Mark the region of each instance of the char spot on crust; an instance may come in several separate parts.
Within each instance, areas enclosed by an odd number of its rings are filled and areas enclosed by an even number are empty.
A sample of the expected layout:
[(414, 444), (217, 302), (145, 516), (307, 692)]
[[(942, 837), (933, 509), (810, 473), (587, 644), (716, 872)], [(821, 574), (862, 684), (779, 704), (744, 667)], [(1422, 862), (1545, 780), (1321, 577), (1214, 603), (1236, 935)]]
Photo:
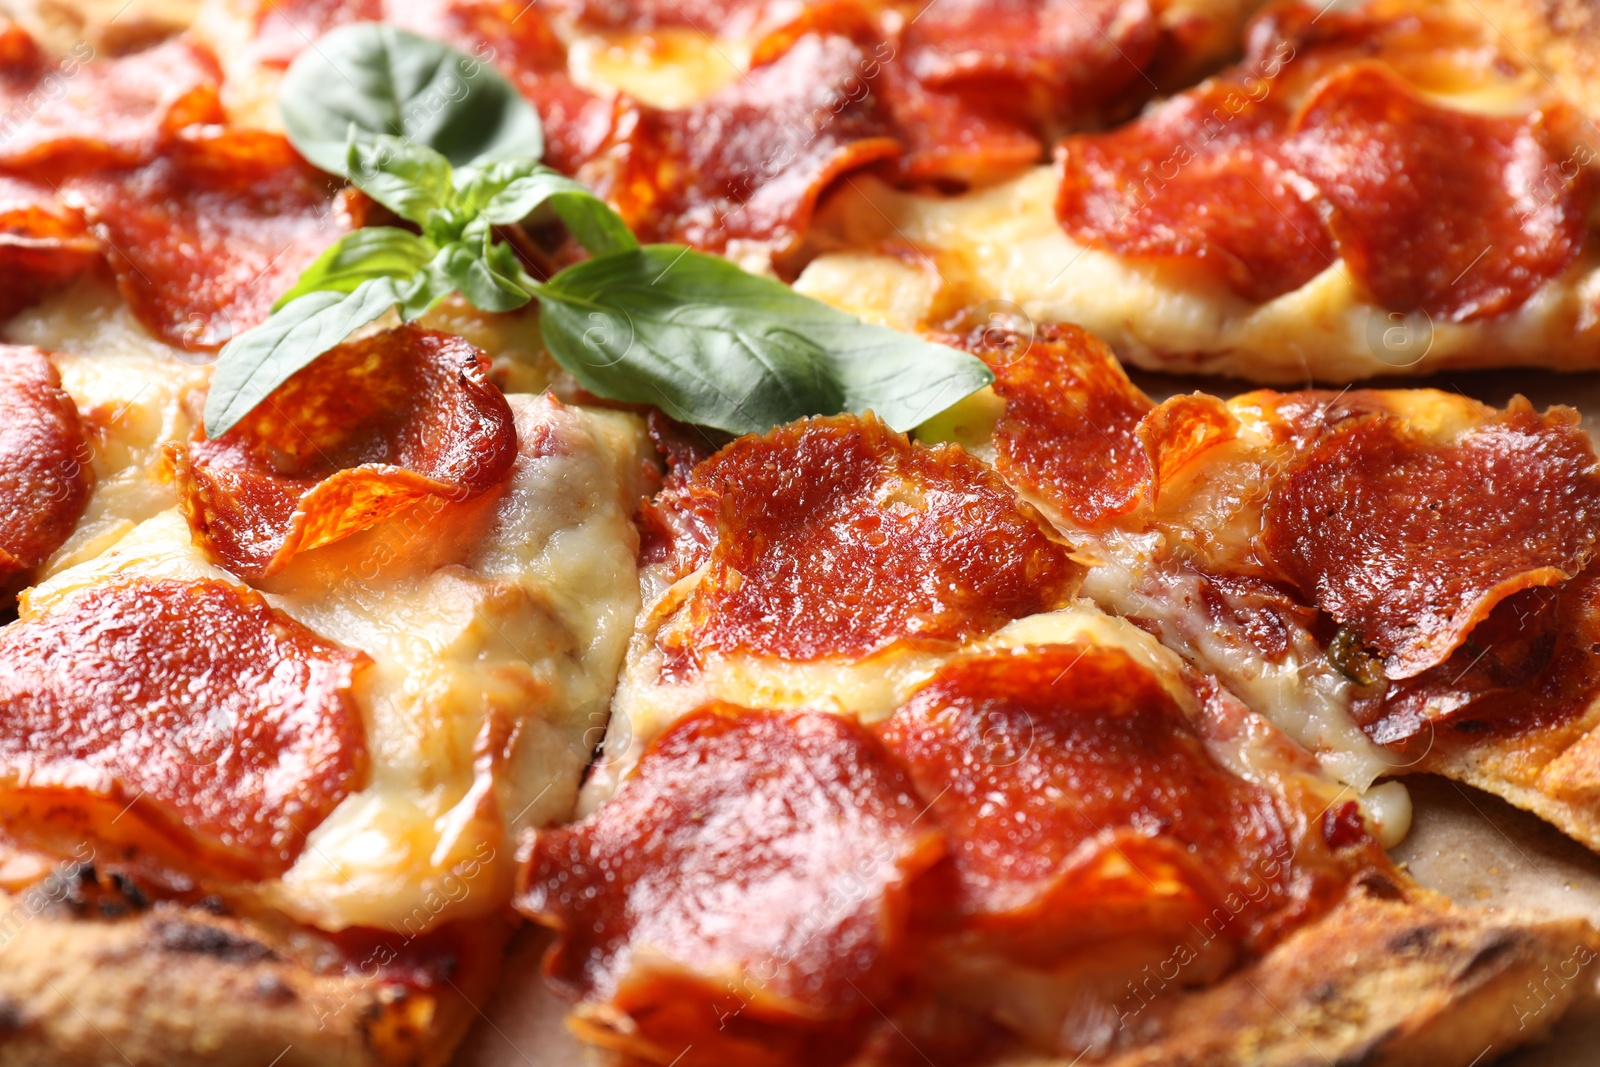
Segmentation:
[(245, 963), (278, 959), (277, 955), (266, 945), (223, 928), (206, 924), (172, 919), (151, 919), (149, 928), (161, 950), (170, 953), (205, 956), (228, 962)]

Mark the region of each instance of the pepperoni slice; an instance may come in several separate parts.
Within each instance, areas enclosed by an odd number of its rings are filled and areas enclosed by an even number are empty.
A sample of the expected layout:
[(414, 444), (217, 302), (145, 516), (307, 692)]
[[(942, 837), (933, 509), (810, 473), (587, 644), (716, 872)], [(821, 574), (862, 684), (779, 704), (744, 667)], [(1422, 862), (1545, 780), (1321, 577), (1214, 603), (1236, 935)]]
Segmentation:
[(998, 87), (977, 84), (946, 92), (928, 87), (909, 74), (903, 63), (886, 64), (881, 81), (884, 102), (905, 152), (895, 165), (899, 175), (908, 182), (940, 182), (976, 185), (992, 183), (1040, 160), (1045, 149), (1032, 124), (1018, 114), (1015, 96)]
[(1524, 589), (1563, 584), (1584, 568), (1600, 538), (1600, 466), (1574, 411), (1557, 407), (1541, 417), (1521, 398), (1453, 439), (1441, 443), (1420, 438), (1399, 415), (1371, 414), (1344, 420), (1293, 460), (1272, 490), (1263, 517), (1262, 545), (1292, 583), (1338, 623), (1351, 627), (1384, 659), (1384, 671), (1392, 680), (1414, 676), (1445, 661), (1498, 604)]
[[(1458, 737), (1471, 745), (1476, 739), (1513, 736), (1529, 729), (1552, 728), (1583, 715), (1600, 695), (1600, 657), (1594, 653), (1600, 642), (1600, 570), (1593, 566), (1560, 588), (1534, 587), (1505, 597), (1444, 662), (1419, 674), (1390, 683), (1380, 693), (1359, 697), (1351, 712), (1374, 742), (1397, 748), (1419, 760)], [(1565, 768), (1545, 774), (1547, 761), (1556, 753), (1546, 746), (1521, 745), (1516, 763), (1541, 779), (1541, 786), (1557, 793), (1569, 784), (1557, 780), (1571, 774), (1571, 760)], [(1570, 786), (1576, 794), (1589, 788), (1581, 783)]]
[(1041, 962), (1085, 941), (1164, 929), (1185, 932), (1232, 896), (1246, 901), (1216, 933), (1235, 944), (1249, 944), (1265, 930), (1274, 911), (1296, 905), (1299, 895), (1290, 832), (1268, 792), (1231, 774), (1212, 758), (1171, 695), (1151, 674), (1120, 649), (1076, 643), (1007, 651), (953, 661), (877, 729), (888, 748), (907, 768), (948, 842), (959, 885), (957, 908), (964, 925)]
[(907, 151), (898, 169), (907, 180), (975, 184), (994, 182), (1040, 160), (1045, 136), (1129, 108), (1150, 94), (1141, 68), (1151, 59), (1159, 36), (1156, 20), (1145, 0), (1045, 0), (941, 0), (923, 7), (905, 28), (883, 92)]
[(820, 713), (780, 715), (715, 704), (683, 718), (651, 744), (633, 774), (598, 812), (573, 827), (539, 831), (531, 839), (517, 909), (558, 932), (544, 971), (568, 997), (582, 1001), (574, 1017), (584, 1038), (663, 1062), (682, 1054), (682, 1064), (835, 1062), (859, 1020), (877, 1018), (870, 1004), (890, 992), (906, 937), (909, 882), (941, 854), (937, 831), (918, 818), (922, 805), (877, 742), (855, 723)]
[(1142, 421), (1154, 405), (1131, 383), (1105, 343), (1074, 325), (1043, 328), (1019, 356), (1008, 347), (990, 361), (996, 376), (994, 389), (1007, 405), (994, 434), (998, 470), (1009, 481), (1047, 502), (1076, 526), (1092, 527), (1130, 510), (1144, 498), (1152, 476), (1149, 457), (1138, 432)]
[(1297, 114), (1285, 151), (1293, 166), (1315, 183), (1332, 209), (1328, 222), (1346, 264), (1375, 302), (1400, 312), (1417, 309), (1456, 321), (1487, 317), (1521, 306), (1540, 286), (1563, 271), (1576, 258), (1586, 235), (1591, 192), (1586, 168), (1561, 169), (1563, 158), (1542, 115), (1507, 117), (1470, 114), (1431, 104), (1395, 74), (1378, 64), (1358, 64), (1325, 80)]
[(608, 153), (609, 167), (602, 186), (643, 241), (677, 241), (716, 251), (735, 241), (761, 242), (782, 253), (805, 231), (820, 195), (838, 176), (901, 151), (865, 73), (879, 64), (868, 48), (841, 34), (807, 33), (797, 38), (786, 51), (705, 100), (679, 111), (640, 107), (628, 123), (629, 131)]
[(0, 344), (0, 463), (0, 596), (12, 590), (20, 579), (48, 558), (71, 534), (87, 503), (92, 486), (88, 442), (74, 402), (62, 388), (55, 365), (39, 350)]
[[(94, 820), (97, 836), (130, 843), (150, 834), (198, 868), (225, 875), (268, 877), (286, 870), (304, 846), (305, 836), (362, 780), (366, 765), (363, 726), (350, 689), (367, 658), (329, 643), (271, 607), (255, 592), (219, 582), (134, 580), (84, 590), (0, 631), (0, 777), (10, 781), (9, 808), (22, 796), (39, 797), (44, 820), (69, 819), (75, 811)], [(24, 821), (22, 831), (44, 830)]]
[(1159, 42), (1159, 25), (1148, 0), (943, 0), (923, 7), (905, 29), (903, 40), (907, 66), (918, 81), (933, 88), (1002, 93), (1011, 99), (1013, 107), (1043, 127), (1062, 127), (1098, 115), (1134, 86), (1133, 104), (1153, 91), (1142, 75)]
[(1068, 234), (1081, 243), (1127, 256), (1198, 264), (1245, 299), (1261, 302), (1298, 288), (1335, 262), (1337, 253), (1316, 208), (1297, 192), (1280, 146), (1289, 117), (1268, 93), (1253, 99), (1244, 87), (1218, 79), (1172, 99), (1114, 131), (1067, 137), (1058, 151), (1063, 176), (1057, 202), (1057, 216)]
[(219, 347), (233, 335), (263, 322), (277, 297), (290, 288), (303, 269), (353, 224), (329, 182), (301, 160), (283, 136), (255, 131), (234, 131), (174, 143), (154, 162), (136, 169), (113, 172), (73, 181), (66, 187), (69, 198), (80, 204), (106, 249), (122, 293), (142, 323), (167, 342), (199, 351)]
[(0, 29), (0, 132), (0, 167), (55, 179), (110, 164), (134, 164), (148, 159), (179, 130), (198, 123), (223, 123), (226, 118), (217, 95), (220, 73), (213, 57), (186, 40), (172, 40), (124, 57), (87, 60), (77, 51), (57, 62), (48, 59), (25, 32), (13, 24)]
[(949, 642), (992, 631), (1012, 619), (1059, 607), (1073, 594), (1079, 574), (1065, 546), (1045, 536), (1033, 511), (1018, 501), (996, 474), (955, 445), (929, 448), (910, 442), (872, 417), (841, 416), (803, 420), (759, 436), (741, 438), (695, 469), (690, 482), (716, 505), (716, 542), (706, 561), (706, 574), (688, 596), (677, 625), (665, 626), (659, 638), (670, 666), (692, 667), (712, 655), (745, 652), (802, 661), (829, 656), (866, 656), (901, 642)]
[(5, 291), (0, 293), (0, 321), (7, 319), (94, 265), (100, 257), (99, 245), (89, 233), (80, 214), (67, 207), (49, 186), (0, 174), (0, 275), (6, 279)]
[(356, 534), (426, 499), (461, 500), (499, 486), (508, 474), (518, 451), (512, 413), (503, 395), (487, 380), (488, 358), (462, 338), (408, 325), (336, 347), (294, 375), (230, 431), (211, 441), (200, 432), (174, 455), (180, 499), (197, 544), (241, 577), (258, 578), (280, 571), (294, 555)]

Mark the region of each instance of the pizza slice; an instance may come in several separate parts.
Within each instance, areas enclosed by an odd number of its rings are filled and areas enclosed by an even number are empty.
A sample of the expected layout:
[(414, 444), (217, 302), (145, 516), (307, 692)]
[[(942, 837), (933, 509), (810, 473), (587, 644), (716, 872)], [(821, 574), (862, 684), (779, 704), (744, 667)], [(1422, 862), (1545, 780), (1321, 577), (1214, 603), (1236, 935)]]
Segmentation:
[(1596, 587), (1591, 563), (1600, 529), (1600, 464), (1575, 412), (1562, 407), (1539, 414), (1521, 397), (1503, 409), (1437, 390), (1255, 391), (1225, 401), (1196, 392), (1155, 404), (1130, 382), (1105, 345), (1079, 329), (1061, 329), (1028, 338), (992, 333), (973, 337), (998, 374), (993, 393), (953, 412), (936, 431), (965, 441), (1042, 510), (1088, 568), (1083, 590), (1104, 608), (1149, 630), (1278, 724), (1342, 780), (1363, 791), (1381, 776), (1428, 769), (1468, 782), (1536, 812), (1592, 848), (1600, 848), (1592, 754), (1600, 694), (1595, 665)]
[[(1548, 967), (1581, 968), (1594, 954), (1587, 925), (1463, 911), (1410, 882), (1381, 849), (1404, 831), (1404, 817), (1355, 797), (1263, 718), (1129, 621), (1107, 615), (1077, 594), (1093, 580), (1037, 509), (1012, 493), (998, 470), (957, 445), (914, 443), (866, 415), (805, 420), (713, 450), (698, 435), (655, 422), (670, 473), (644, 514), (643, 606), (599, 767), (585, 786), (585, 819), (525, 836), (519, 910), (556, 933), (544, 971), (574, 1006), (568, 1025), (621, 1062), (679, 1064), (1116, 1062), (1120, 1063), (1472, 1062), (1511, 1047), (1548, 1020), (1513, 1010), (1517, 990)], [(1566, 983), (1554, 1011), (1585, 995), (1583, 982)]]
[[(442, 1063), (493, 988), (520, 830), (567, 818), (600, 730), (638, 600), (632, 510), (642, 486), (647, 439), (637, 416), (567, 406), (549, 394), (504, 394), (487, 379), (488, 359), (465, 340), (412, 325), (353, 340), (284, 383), (253, 420), (212, 441), (195, 431), (165, 441), (168, 506), (118, 535), (112, 544), (22, 590), (17, 619), (0, 630), (0, 882), (6, 1042), (34, 1062), (81, 1062), (117, 1054), (139, 1063), (214, 1063), (228, 1049), (286, 1063)], [(13, 361), (48, 386), (49, 357), (22, 349)], [(115, 474), (96, 490), (108, 523), (118, 511)]]
[(821, 194), (847, 176), (875, 168), (899, 183), (958, 187), (997, 180), (1043, 161), (1051, 141), (1068, 130), (1099, 126), (1126, 116), (1154, 93), (1185, 85), (1235, 52), (1239, 27), (1258, 0), (1049, 0), (947, 0), (928, 6), (896, 0), (784, 3), (755, 0), (524, 5), (475, 0), (301, 2), (210, 1), (197, 14), (195, 36), (212, 47), (226, 68), (221, 97), (235, 121), (276, 130), (276, 87), (286, 65), (322, 33), (346, 23), (376, 19), (437, 39), (492, 62), (538, 107), (547, 133), (546, 162), (582, 179), (613, 202), (642, 240), (686, 243), (767, 271), (798, 247)]
[(1262, 383), (1341, 380), (1460, 367), (1535, 365), (1570, 370), (1597, 365), (1595, 244), (1591, 226), (1593, 130), (1580, 95), (1567, 96), (1478, 14), (1457, 7), (1384, 0), (1348, 10), (1296, 3), (1274, 5), (1251, 21), (1239, 63), (1112, 129), (1070, 135), (1058, 144), (1056, 166), (960, 196), (932, 196), (864, 178), (831, 199), (812, 228), (799, 289), (901, 328), (967, 328), (998, 316), (1009, 325), (1075, 323), (1108, 340), (1120, 356), (1148, 369), (1229, 374)]

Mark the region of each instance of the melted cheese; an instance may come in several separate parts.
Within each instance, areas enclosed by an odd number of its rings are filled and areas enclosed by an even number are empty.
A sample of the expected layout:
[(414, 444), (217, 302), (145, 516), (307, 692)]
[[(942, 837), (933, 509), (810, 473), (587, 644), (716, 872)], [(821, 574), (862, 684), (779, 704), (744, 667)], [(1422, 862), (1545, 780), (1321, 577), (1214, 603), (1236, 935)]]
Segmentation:
[[(368, 653), (376, 661), (361, 702), (372, 766), (370, 779), (309, 835), (306, 849), (283, 878), (236, 890), (319, 927), (376, 926), (416, 935), (440, 920), (494, 913), (509, 897), (517, 832), (569, 817), (584, 768), (597, 741), (637, 607), (636, 536), (631, 520), (648, 443), (636, 416), (572, 409), (547, 396), (512, 395), (522, 453), (505, 492), (462, 504), (424, 505), (374, 530), (303, 555), (262, 587), (272, 604), (326, 637)], [(124, 575), (238, 581), (203, 557), (175, 509), (141, 524), (107, 552), (42, 582), (21, 598), (25, 618), (72, 590)]]

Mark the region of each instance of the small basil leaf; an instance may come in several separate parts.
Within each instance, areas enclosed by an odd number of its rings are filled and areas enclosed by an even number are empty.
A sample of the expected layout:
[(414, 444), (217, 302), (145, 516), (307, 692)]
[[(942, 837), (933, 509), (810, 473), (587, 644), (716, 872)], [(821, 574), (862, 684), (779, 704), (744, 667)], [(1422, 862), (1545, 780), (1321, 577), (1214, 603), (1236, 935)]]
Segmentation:
[(488, 312), (505, 312), (524, 306), (530, 299), (530, 294), (515, 283), (512, 279), (497, 272), (485, 258), (483, 245), (462, 242), (447, 247), (440, 254), (445, 275), (453, 285), (475, 307)]
[(375, 277), (408, 278), (424, 267), (436, 253), (431, 243), (407, 231), (389, 227), (369, 227), (346, 234), (303, 271), (294, 287), (278, 299), (272, 310), (277, 311), (300, 296), (319, 291), (350, 292), (363, 282)]
[(350, 293), (318, 291), (296, 299), (260, 325), (231, 339), (220, 351), (204, 412), (204, 424), (207, 435), (214, 438), (230, 429), (292, 375), (341, 342), (354, 330), (380, 317), (398, 302), (400, 295), (395, 279), (380, 276), (363, 282)]
[(746, 273), (724, 259), (677, 246), (654, 245), (584, 261), (562, 271), (536, 291), (541, 303), (541, 330), (552, 356), (588, 390), (603, 397), (658, 405), (673, 418), (742, 435), (805, 416), (871, 409), (893, 428), (906, 431), (992, 381), (994, 375), (975, 357), (884, 327), (874, 326), (797, 293), (778, 282)]
[(595, 256), (638, 248), (637, 241), (623, 220), (605, 202), (579, 183), (547, 167), (529, 162), (495, 164), (483, 169), (459, 194), (463, 210), (474, 210), (494, 224), (501, 225), (520, 222), (547, 203), (579, 243)]
[(425, 224), (434, 213), (449, 211), (454, 202), (452, 166), (445, 157), (429, 148), (397, 137), (381, 135), (366, 139), (353, 138), (347, 147), (346, 172), (354, 184), (369, 196), (404, 218), (419, 224)]
[(346, 151), (353, 128), (359, 141), (378, 134), (403, 137), (441, 153), (456, 169), (510, 159), (541, 158), (544, 138), (537, 113), (512, 85), (481, 58), (385, 24), (368, 22), (343, 26), (324, 35), (292, 63), (281, 84), (278, 103), (290, 138), (301, 155), (323, 170), (346, 176)]

